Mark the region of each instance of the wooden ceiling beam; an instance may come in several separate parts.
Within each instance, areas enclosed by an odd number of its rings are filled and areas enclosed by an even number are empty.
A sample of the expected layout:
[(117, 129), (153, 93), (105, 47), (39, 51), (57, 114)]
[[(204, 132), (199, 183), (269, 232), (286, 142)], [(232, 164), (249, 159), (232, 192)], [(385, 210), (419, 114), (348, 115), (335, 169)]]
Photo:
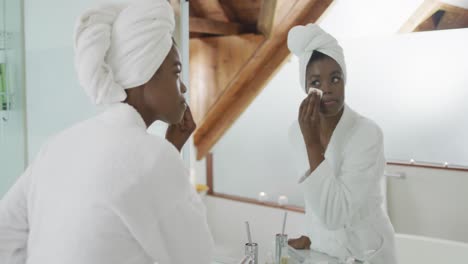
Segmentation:
[(265, 38), (262, 35), (248, 34), (246, 35), (239, 35), (216, 37), (195, 38), (190, 40), (190, 104), (195, 120), (199, 125), (212, 106), (218, 99), (233, 78), (253, 55)]
[(417, 9), (414, 13), (408, 20), (400, 29), (399, 32), (402, 33), (407, 33), (412, 32), (422, 23), (428, 19), (439, 9), (441, 5), (439, 1), (437, 0), (425, 0)]
[(252, 33), (256, 31), (255, 28), (249, 25), (244, 25), (237, 23), (229, 23), (217, 21), (201, 18), (194, 17), (190, 17), (189, 24), (189, 29), (190, 33), (201, 33), (213, 35), (237, 35), (241, 34)]
[[(260, 11), (261, 4), (263, 0), (217, 0), (224, 6), (230, 9), (235, 15), (238, 23), (247, 24), (257, 24), (258, 18)], [(295, 0), (289, 0), (291, 6)]]
[(289, 29), (295, 25), (308, 23), (317, 21), (331, 3), (333, 0), (297, 0), (289, 5), (290, 9), (284, 11), (288, 14), (283, 14), (284, 20), (272, 31), (273, 37), (264, 40), (252, 56), (241, 68), (227, 85), (219, 97), (199, 123), (194, 135), (194, 142), (197, 148), (197, 159), (202, 159), (245, 110), (280, 68), (290, 54), (286, 42)]
[(404, 33), (424, 31), (463, 28), (468, 26), (468, 9), (466, 9), (444, 3), (439, 0), (425, 0), (403, 26), (399, 30), (400, 33)]
[(257, 28), (259, 32), (260, 32), (265, 36), (270, 38), (271, 32), (272, 34), (276, 14), (277, 4), (277, 0), (263, 0), (257, 24)]
[(189, 16), (194, 17), (200, 17), (202, 16), (200, 8), (196, 5), (195, 6), (193, 1), (189, 1)]
[(190, 2), (189, 0), (190, 12), (191, 12), (193, 16), (200, 17), (204, 17), (206, 16), (205, 11), (205, 6), (203, 3), (205, 2), (206, 4), (206, 0), (205, 1), (201, 0), (191, 0)]
[(466, 9), (459, 7), (443, 3), (439, 9), (444, 11), (444, 14), (440, 19), (436, 29), (439, 30), (459, 28), (463, 28), (468, 27), (468, 9)]
[(194, 13), (198, 17), (217, 21), (224, 22), (232, 22), (229, 16), (230, 14), (225, 11), (218, 0), (190, 0), (190, 6), (194, 9)]
[(220, 4), (220, 6), (224, 14), (228, 20), (228, 21), (237, 23), (239, 22), (237, 16), (233, 10), (232, 0), (218, 0)]

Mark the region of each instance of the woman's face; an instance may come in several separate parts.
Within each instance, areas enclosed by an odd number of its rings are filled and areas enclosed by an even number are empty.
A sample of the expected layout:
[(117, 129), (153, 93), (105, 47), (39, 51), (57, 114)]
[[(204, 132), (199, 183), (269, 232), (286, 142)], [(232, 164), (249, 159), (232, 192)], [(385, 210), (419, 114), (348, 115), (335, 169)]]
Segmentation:
[(343, 74), (340, 66), (335, 60), (327, 56), (310, 62), (306, 71), (306, 85), (307, 89), (313, 87), (322, 90), (323, 94), (320, 107), (320, 113), (325, 116), (329, 117), (338, 115), (344, 106), (344, 89)]
[(146, 107), (153, 115), (153, 120), (160, 120), (170, 124), (178, 124), (182, 119), (186, 110), (187, 106), (185, 99), (183, 95), (187, 90), (180, 77), (182, 66), (177, 48), (173, 45), (171, 50), (160, 67), (151, 80), (144, 85), (143, 96)]

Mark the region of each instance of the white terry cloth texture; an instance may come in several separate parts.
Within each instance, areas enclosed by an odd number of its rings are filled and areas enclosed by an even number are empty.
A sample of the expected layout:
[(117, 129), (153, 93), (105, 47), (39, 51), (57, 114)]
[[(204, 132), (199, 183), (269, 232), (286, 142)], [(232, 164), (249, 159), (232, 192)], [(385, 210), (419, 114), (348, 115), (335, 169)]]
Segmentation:
[(302, 89), (307, 93), (306, 80), (306, 67), (314, 51), (320, 52), (334, 59), (341, 67), (343, 74), (343, 79), (346, 83), (346, 68), (343, 50), (335, 38), (326, 32), (317, 25), (315, 24), (308, 24), (305, 26), (300, 25), (292, 28), (288, 34), (287, 44), (290, 51), (299, 58), (300, 70), (300, 81)]
[(175, 26), (174, 12), (167, 0), (138, 0), (123, 4), (109, 4), (92, 9), (84, 13), (77, 21), (74, 38), (75, 56), (75, 65), (79, 81), (91, 101), (96, 104), (110, 104), (124, 101), (126, 97), (125, 89), (135, 88), (149, 81), (159, 68), (170, 51), (173, 45), (172, 36)]

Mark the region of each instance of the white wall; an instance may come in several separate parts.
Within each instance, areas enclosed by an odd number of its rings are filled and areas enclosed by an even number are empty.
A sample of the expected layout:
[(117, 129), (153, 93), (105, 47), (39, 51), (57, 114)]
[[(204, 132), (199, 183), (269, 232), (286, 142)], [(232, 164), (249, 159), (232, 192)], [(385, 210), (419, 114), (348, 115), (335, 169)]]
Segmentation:
[(284, 65), (260, 94), (256, 97), (254, 101), (223, 136), (213, 149), (214, 159), (214, 189), (218, 192), (256, 198), (259, 192), (266, 192), (272, 201), (276, 201), (280, 195), (288, 195), (290, 204), (303, 205), (303, 199), (297, 181), (300, 176), (294, 165), (288, 138), (288, 128), (297, 118), (297, 109), (304, 94), (298, 83), (298, 63), (296, 58), (292, 57), (290, 61)]
[(31, 0), (25, 0), (25, 38), (26, 60), (27, 108), (29, 159), (32, 160), (46, 139), (63, 129), (94, 114), (96, 110), (87, 98), (84, 92), (78, 83), (74, 68), (73, 53), (73, 36), (75, 20), (82, 12), (97, 2), (92, 0), (78, 1), (48, 0), (41, 1)]
[(463, 98), (468, 97), (468, 78), (465, 73), (468, 66), (468, 51), (465, 46), (468, 41), (468, 28), (394, 35), (382, 37), (370, 37), (341, 41), (347, 62), (348, 78), (346, 86), (346, 101), (358, 112), (376, 121), (384, 131), (385, 143), (385, 151), (387, 159), (408, 161), (412, 159), (425, 162), (457, 164), (468, 166), (468, 123), (460, 122), (468, 111), (468, 107)]
[(414, 12), (425, 0), (361, 0), (357, 1), (341, 0), (333, 0), (331, 6), (318, 22), (323, 29), (339, 39), (357, 38), (369, 36), (379, 36), (392, 34), (396, 33)]
[(388, 184), (388, 206), (389, 214), (397, 232), (400, 233), (420, 235), (464, 242), (468, 242), (468, 195), (467, 191), (468, 181), (468, 172), (442, 170), (396, 166), (389, 166), (387, 171), (394, 172), (403, 172), (407, 175), (407, 179), (389, 179)]

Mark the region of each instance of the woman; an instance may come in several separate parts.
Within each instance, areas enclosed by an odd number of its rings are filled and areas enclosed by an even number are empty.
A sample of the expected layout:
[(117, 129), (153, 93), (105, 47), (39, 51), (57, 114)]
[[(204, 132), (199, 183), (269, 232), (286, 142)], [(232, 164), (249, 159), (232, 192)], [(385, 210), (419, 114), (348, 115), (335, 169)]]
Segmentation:
[(307, 228), (306, 236), (290, 240), (289, 245), (299, 249), (311, 248), (345, 260), (352, 258), (378, 263), (396, 264), (394, 245), (394, 230), (386, 213), (383, 209), (384, 194), (381, 188), (385, 163), (382, 131), (375, 123), (355, 112), (345, 104), (344, 88), (346, 79), (346, 69), (342, 49), (334, 38), (313, 23), (306, 26), (296, 26), (288, 34), (288, 47), (300, 60), (300, 81), (303, 89), (308, 95), (300, 104), (298, 121), (291, 127), (290, 136), (302, 175), (299, 181), (304, 192)]
[[(167, 0), (145, 0), (123, 5), (109, 5), (88, 11), (78, 19), (75, 35), (76, 66), (80, 83), (93, 103), (109, 105), (107, 110), (95, 117), (69, 128), (52, 138), (42, 149), (35, 160), (6, 195), (0, 206), (0, 264), (33, 264), (97, 264), (210, 263), (213, 243), (207, 224), (204, 207), (191, 184), (179, 152), (196, 127), (183, 96), (187, 89), (180, 79), (181, 65), (178, 51), (173, 42), (172, 35), (175, 24), (173, 11)], [(147, 127), (158, 120), (170, 123), (165, 140), (146, 133)]]

